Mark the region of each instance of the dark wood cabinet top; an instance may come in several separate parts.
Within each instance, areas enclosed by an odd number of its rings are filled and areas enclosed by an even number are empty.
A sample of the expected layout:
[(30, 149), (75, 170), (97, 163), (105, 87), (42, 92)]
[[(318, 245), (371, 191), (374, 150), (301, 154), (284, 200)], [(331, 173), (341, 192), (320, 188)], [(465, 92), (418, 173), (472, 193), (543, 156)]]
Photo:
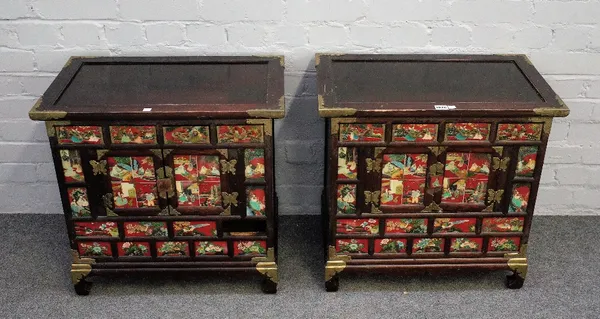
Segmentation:
[(283, 57), (219, 56), (221, 57), (99, 57), (95, 58), (79, 57), (71, 58), (30, 113), (30, 117), (35, 120), (70, 119), (104, 119), (119, 118), (142, 119), (229, 118), (279, 118), (284, 116), (283, 85)]
[[(568, 115), (568, 109), (524, 55), (351, 55), (317, 54), (316, 59), (318, 73), (319, 113), (324, 117), (363, 116), (479, 116), (564, 116)], [(436, 110), (436, 104), (438, 109), (448, 106), (449, 110)]]

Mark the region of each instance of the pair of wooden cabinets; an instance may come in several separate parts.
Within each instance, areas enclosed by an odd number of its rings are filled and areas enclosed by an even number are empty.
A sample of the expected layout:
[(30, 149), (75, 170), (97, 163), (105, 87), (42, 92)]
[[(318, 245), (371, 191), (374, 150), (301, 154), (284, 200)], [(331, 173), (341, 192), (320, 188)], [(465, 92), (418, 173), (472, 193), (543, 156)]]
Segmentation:
[[(236, 271), (262, 274), (264, 292), (275, 292), (278, 280), (277, 255), (277, 200), (274, 181), (273, 120), (284, 116), (282, 57), (171, 57), (167, 58), (72, 58), (29, 114), (32, 119), (46, 121), (73, 254), (72, 279), (78, 294), (88, 294), (90, 286), (87, 276), (123, 272), (177, 272)], [(523, 56), (317, 55), (320, 116), (327, 117), (326, 183), (323, 196), (323, 219), (326, 226), (326, 289), (337, 291), (340, 273), (347, 271), (470, 269), (510, 269), (509, 287), (521, 287), (528, 267), (525, 252), (552, 116), (567, 116), (568, 110)]]

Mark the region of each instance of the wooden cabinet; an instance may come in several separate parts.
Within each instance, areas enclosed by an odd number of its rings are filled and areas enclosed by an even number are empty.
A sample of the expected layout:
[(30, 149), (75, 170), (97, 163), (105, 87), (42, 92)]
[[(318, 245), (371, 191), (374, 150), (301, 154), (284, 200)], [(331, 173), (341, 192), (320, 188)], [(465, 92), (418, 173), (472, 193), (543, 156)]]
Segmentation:
[(124, 272), (165, 272), (237, 271), (262, 275), (264, 292), (275, 292), (277, 283), (277, 211), (273, 171), (273, 119), (283, 117), (283, 66), (281, 57), (159, 57), (153, 58), (72, 58), (30, 112), (31, 119), (45, 121), (55, 165), (73, 255), (72, 276), (76, 291), (81, 294), (89, 293), (88, 276)]
[(326, 185), (323, 197), (323, 216), (326, 225), (326, 288), (332, 292), (338, 289), (340, 273), (351, 271), (399, 271), (465, 269), (513, 270), (507, 280), (508, 288), (521, 288), (528, 266), (526, 250), (552, 118), (568, 115), (568, 109), (524, 56), (402, 55), (324, 55), (316, 55), (319, 95), (319, 113), (327, 120)]

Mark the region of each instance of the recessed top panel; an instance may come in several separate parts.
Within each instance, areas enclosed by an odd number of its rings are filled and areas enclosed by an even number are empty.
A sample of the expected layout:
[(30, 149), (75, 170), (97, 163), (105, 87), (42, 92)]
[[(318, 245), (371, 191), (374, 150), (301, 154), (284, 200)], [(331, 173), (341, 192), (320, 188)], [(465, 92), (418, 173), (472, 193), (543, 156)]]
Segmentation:
[(264, 57), (256, 56), (207, 56), (183, 57), (73, 57), (67, 63), (30, 113), (31, 118), (37, 120), (63, 119), (68, 120), (145, 119), (197, 119), (220, 118), (281, 118), (284, 114), (283, 93), (283, 57), (277, 56)]
[(447, 116), (451, 113), (455, 116), (568, 116), (568, 109), (526, 57), (522, 55), (439, 55), (417, 54), (402, 55), (370, 54), (317, 54), (316, 59), (319, 100), (319, 114), (324, 117), (392, 117)]
[(174, 105), (183, 104), (245, 104), (250, 103), (265, 104), (267, 100), (267, 88), (268, 68), (266, 63), (243, 63), (237, 64), (215, 63), (143, 63), (121, 64), (99, 63), (84, 63), (80, 68), (72, 81), (57, 101), (56, 105), (61, 106), (75, 105), (80, 106), (119, 105), (155, 105), (170, 104)]
[(337, 102), (521, 102), (543, 102), (542, 98), (513, 61), (492, 62), (476, 61), (467, 62), (437, 61), (333, 61), (331, 74), (335, 88), (335, 98)]

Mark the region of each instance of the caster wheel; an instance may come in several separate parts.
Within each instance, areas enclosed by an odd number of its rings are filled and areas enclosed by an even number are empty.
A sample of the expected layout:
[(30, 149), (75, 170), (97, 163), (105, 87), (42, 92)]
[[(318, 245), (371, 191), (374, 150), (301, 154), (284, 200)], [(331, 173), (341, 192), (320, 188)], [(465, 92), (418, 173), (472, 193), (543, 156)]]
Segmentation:
[(261, 283), (261, 287), (262, 291), (266, 294), (275, 294), (277, 291), (277, 283), (265, 278), (266, 279), (263, 279)]
[(513, 275), (508, 275), (506, 278), (506, 284), (507, 288), (512, 289), (521, 289), (524, 283), (524, 278), (523, 278), (517, 274), (511, 274)]
[(339, 278), (336, 276), (325, 282), (326, 291), (329, 292), (334, 292), (338, 291), (339, 287)]
[(75, 291), (78, 295), (85, 296), (89, 295), (92, 285), (92, 283), (82, 279), (76, 284), (74, 286)]

